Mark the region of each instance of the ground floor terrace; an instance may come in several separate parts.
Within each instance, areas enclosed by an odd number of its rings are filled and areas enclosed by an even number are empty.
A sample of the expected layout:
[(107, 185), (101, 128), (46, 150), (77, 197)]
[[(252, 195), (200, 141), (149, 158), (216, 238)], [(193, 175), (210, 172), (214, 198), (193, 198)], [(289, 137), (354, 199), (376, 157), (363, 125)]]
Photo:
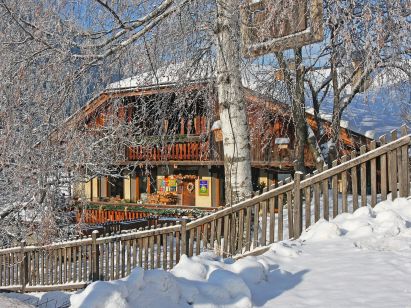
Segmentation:
[[(123, 169), (120, 175), (112, 176), (99, 176), (77, 186), (75, 197), (84, 199), (93, 202), (101, 202), (113, 204), (124, 204), (133, 203), (147, 205), (161, 205), (185, 207), (217, 207), (225, 205), (224, 195), (225, 191), (224, 166), (211, 166), (191, 165), (187, 166), (169, 165), (157, 165), (150, 168), (130, 167)], [(278, 181), (290, 176), (290, 171), (267, 168), (252, 168), (252, 176), (253, 190), (258, 191), (268, 186), (275, 185)]]

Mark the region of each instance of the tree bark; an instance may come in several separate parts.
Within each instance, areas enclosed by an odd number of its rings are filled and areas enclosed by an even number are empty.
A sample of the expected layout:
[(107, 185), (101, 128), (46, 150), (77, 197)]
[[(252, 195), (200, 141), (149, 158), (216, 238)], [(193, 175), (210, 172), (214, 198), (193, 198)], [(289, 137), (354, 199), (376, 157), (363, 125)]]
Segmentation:
[(230, 205), (234, 204), (243, 198), (250, 196), (252, 192), (251, 173), (250, 150), (250, 141), (246, 109), (241, 78), (240, 61), (239, 1), (237, 0), (217, 0), (217, 25), (216, 29), (217, 47), (217, 83), (219, 106), (219, 110), (223, 137), (225, 180), (225, 190), (226, 204)]
[(336, 46), (335, 29), (334, 24), (331, 28), (331, 43), (333, 48), (331, 56), (330, 67), (332, 80), (333, 94), (333, 109), (331, 129), (331, 144), (329, 148), (328, 163), (330, 166), (334, 160), (338, 158), (338, 148), (337, 144), (339, 136), (340, 124), (341, 115), (340, 106), (340, 98), (338, 78), (338, 65), (336, 52), (334, 48)]
[(305, 173), (305, 165), (304, 148), (306, 143), (307, 137), (307, 127), (305, 115), (305, 109), (304, 86), (304, 70), (302, 62), (302, 50), (303, 49), (299, 48), (294, 51), (295, 53), (296, 78), (295, 83), (295, 94), (292, 99), (292, 110), (295, 128), (295, 135), (296, 139), (295, 144), (295, 160), (294, 170), (299, 171)]
[(284, 78), (286, 87), (291, 103), (291, 108), (295, 132), (294, 153), (294, 170), (305, 173), (305, 162), (304, 149), (307, 137), (307, 123), (305, 115), (304, 81), (304, 75), (305, 73), (302, 61), (302, 48), (298, 48), (294, 50), (295, 58), (295, 81), (292, 77), (290, 70), (290, 68), (287, 63), (282, 52), (276, 52), (275, 55), (280, 66), (284, 73)]

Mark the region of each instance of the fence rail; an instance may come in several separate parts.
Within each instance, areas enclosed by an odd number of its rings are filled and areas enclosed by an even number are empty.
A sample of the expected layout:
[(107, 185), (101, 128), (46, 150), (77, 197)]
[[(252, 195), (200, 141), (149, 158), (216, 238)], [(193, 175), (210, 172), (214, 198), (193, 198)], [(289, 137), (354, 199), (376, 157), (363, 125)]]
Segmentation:
[(139, 266), (148, 269), (158, 268), (171, 269), (184, 253), (189, 256), (197, 255), (204, 251), (212, 251), (224, 257), (248, 252), (258, 247), (288, 238), (297, 238), (303, 230), (322, 218), (329, 219), (343, 212), (352, 212), (361, 206), (375, 206), (378, 201), (387, 199), (389, 192), (393, 198), (410, 196), (410, 163), (409, 154), (411, 137), (403, 126), (401, 130), (402, 138), (397, 138), (397, 131), (391, 132), (391, 141), (387, 143), (386, 136), (382, 136), (378, 144), (373, 140), (368, 149), (361, 147), (359, 155), (354, 150), (349, 157), (344, 156), (329, 169), (327, 165), (311, 174), (304, 175), (296, 172), (293, 180), (289, 178), (261, 194), (188, 223), (184, 220), (175, 225), (104, 237), (99, 237), (98, 231), (93, 231), (92, 238), (42, 246), (26, 246), (23, 241), (19, 247), (0, 250), (0, 289), (23, 291), (41, 291), (82, 288), (92, 281), (117, 279), (128, 275), (133, 267)]

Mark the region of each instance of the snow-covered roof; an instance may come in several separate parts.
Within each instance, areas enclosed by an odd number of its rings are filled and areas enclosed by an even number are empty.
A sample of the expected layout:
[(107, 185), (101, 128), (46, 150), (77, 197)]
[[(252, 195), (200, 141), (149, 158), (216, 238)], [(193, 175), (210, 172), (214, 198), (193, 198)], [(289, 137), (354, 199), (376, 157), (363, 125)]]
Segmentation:
[[(352, 102), (344, 112), (340, 126), (364, 134), (369, 131), (373, 131), (376, 136), (383, 134), (400, 127), (403, 122), (400, 115), (400, 107), (397, 103), (403, 99), (388, 94), (396, 85), (402, 82), (409, 82), (406, 75), (395, 71), (396, 78), (389, 78), (386, 73), (380, 72), (371, 78), (371, 83), (367, 92), (357, 94)], [(191, 65), (186, 62), (182, 62), (161, 67), (155, 71), (146, 72), (112, 83), (107, 87), (107, 91), (118, 91), (143, 87), (157, 87), (163, 85), (171, 85), (180, 83), (207, 81), (215, 78), (214, 63), (204, 62)], [(243, 86), (252, 90), (269, 96), (277, 101), (287, 103), (287, 98), (284, 92), (284, 83), (280, 81), (275, 82), (275, 71), (272, 66), (256, 65), (243, 66), (242, 75)], [(331, 69), (325, 68), (308, 73), (313, 81), (316, 88), (329, 77)], [(320, 118), (331, 122), (332, 116), (332, 99), (327, 97), (321, 106)], [(313, 115), (313, 109), (308, 106), (307, 112)], [(351, 91), (348, 85), (346, 95)]]
[[(216, 78), (216, 71), (214, 67), (214, 63), (206, 62), (193, 64), (186, 62), (180, 62), (182, 63), (171, 64), (161, 67), (154, 71), (152, 70), (127, 78), (112, 83), (107, 86), (107, 90), (121, 90), (133, 88), (152, 86), (167, 84), (173, 84), (193, 82), (199, 82), (209, 80)], [(274, 77), (274, 71), (271, 67), (256, 65), (249, 65), (244, 69), (242, 71), (242, 82), (245, 87), (254, 90), (258, 90), (262, 83), (270, 81), (270, 84)]]
[(161, 67), (155, 71), (152, 70), (112, 83), (107, 86), (107, 90), (122, 89), (133, 88), (152, 85), (171, 84), (181, 82), (206, 80), (213, 77), (213, 74), (208, 65), (203, 65), (195, 66), (189, 65), (185, 62), (173, 64)]

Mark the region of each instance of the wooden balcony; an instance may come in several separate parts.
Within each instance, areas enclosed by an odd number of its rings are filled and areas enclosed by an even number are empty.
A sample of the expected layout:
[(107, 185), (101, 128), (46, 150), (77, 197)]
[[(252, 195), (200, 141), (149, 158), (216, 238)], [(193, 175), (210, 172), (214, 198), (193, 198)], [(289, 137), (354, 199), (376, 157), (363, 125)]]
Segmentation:
[[(209, 139), (203, 142), (199, 136), (191, 136), (190, 140), (184, 141), (180, 139), (174, 143), (169, 143), (161, 145), (139, 145), (132, 147), (128, 147), (126, 151), (126, 161), (133, 161), (149, 162), (156, 165), (169, 163), (170, 164), (205, 165), (223, 165), (223, 149), (222, 142), (215, 142), (211, 139), (211, 147)], [(274, 167), (288, 169), (292, 168), (295, 157), (294, 150), (281, 148), (277, 145), (272, 145), (264, 148), (252, 147), (251, 154), (251, 159), (253, 167)], [(306, 150), (306, 166), (310, 167), (315, 165), (310, 153)]]
[(190, 141), (188, 142), (179, 142), (171, 144), (147, 146), (145, 145), (138, 145), (134, 147), (127, 147), (127, 159), (130, 161), (154, 161), (152, 162), (161, 161), (209, 161), (209, 141), (202, 142), (200, 141)]

